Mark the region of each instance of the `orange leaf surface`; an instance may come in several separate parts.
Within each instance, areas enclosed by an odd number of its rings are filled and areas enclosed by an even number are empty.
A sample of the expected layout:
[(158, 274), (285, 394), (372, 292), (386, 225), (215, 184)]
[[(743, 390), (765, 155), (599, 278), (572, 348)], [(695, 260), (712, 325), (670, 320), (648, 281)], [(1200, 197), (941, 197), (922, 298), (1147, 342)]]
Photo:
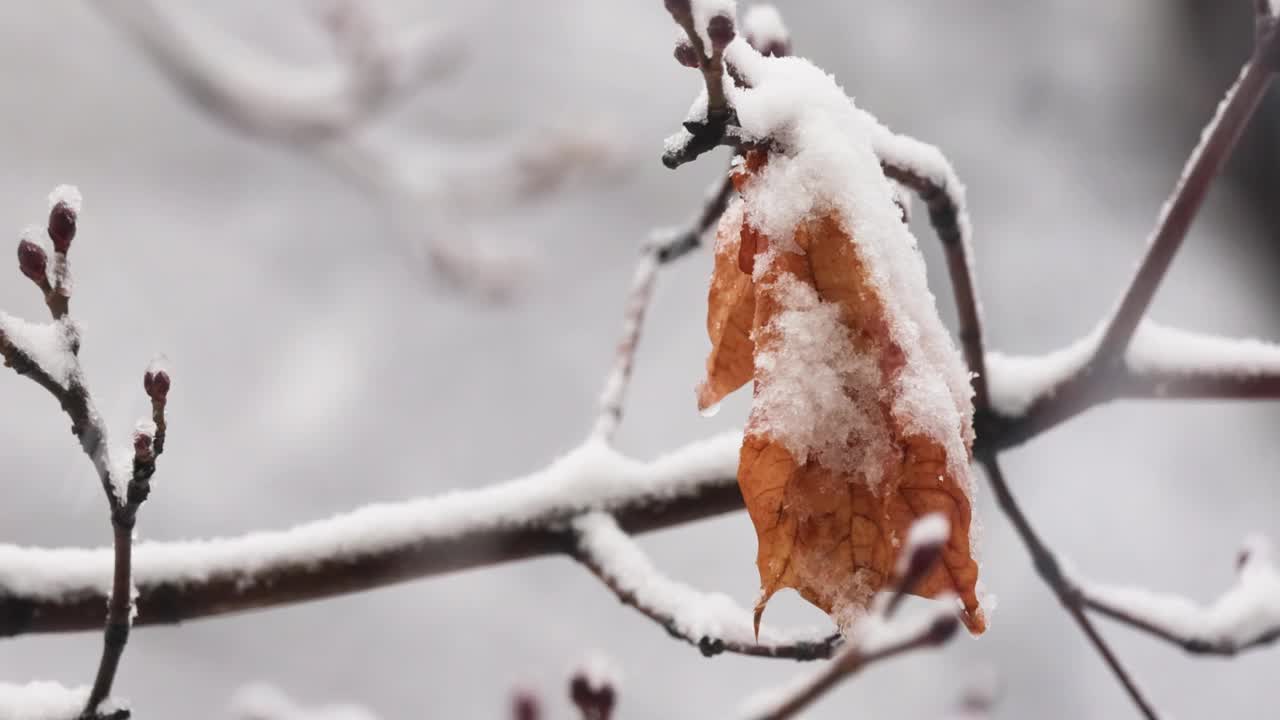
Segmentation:
[[(738, 477), (744, 500), (757, 533), (761, 595), (756, 608), (756, 625), (767, 602), (779, 589), (792, 588), (844, 627), (867, 609), (875, 593), (890, 584), (911, 523), (924, 515), (941, 512), (951, 523), (941, 562), (912, 592), (927, 598), (954, 593), (963, 605), (965, 623), (975, 635), (986, 629), (977, 591), (978, 569), (970, 539), (972, 515), (969, 468), (971, 410), (945, 391), (935, 394), (960, 421), (947, 425), (916, 417), (926, 412), (912, 393), (935, 368), (922, 351), (905, 345), (883, 282), (874, 281), (870, 260), (837, 211), (815, 211), (797, 225), (791, 238), (767, 238), (751, 225), (749, 192), (725, 217), (719, 231), (709, 302), (708, 329), (713, 345), (698, 401), (704, 408), (754, 377), (753, 407), (742, 446)], [(735, 178), (740, 191), (756, 181), (768, 160), (762, 151), (752, 151)]]

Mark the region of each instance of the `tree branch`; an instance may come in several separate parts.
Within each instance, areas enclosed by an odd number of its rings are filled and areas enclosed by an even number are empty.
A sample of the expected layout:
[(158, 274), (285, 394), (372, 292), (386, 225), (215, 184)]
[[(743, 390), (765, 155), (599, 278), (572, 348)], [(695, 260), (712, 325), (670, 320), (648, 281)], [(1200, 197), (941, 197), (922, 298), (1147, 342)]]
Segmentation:
[[(975, 406), (988, 407), (988, 385), (981, 314), (973, 268), (971, 241), (962, 189), (949, 165), (942, 159), (943, 173), (932, 177), (911, 166), (900, 156), (886, 156), (882, 147), (882, 166), (887, 177), (913, 190), (927, 206), (931, 224), (943, 246), (959, 320), (959, 335), (967, 363), (974, 374)], [(917, 142), (898, 135), (897, 142)], [(934, 150), (938, 159), (943, 157)]]
[(702, 593), (664, 577), (608, 513), (591, 513), (576, 519), (573, 524), (578, 540), (573, 556), (595, 575), (625, 604), (632, 607), (664, 627), (670, 635), (697, 647), (708, 657), (725, 652), (761, 657), (809, 660), (830, 658), (843, 639), (839, 634), (824, 637), (814, 633), (779, 632), (771, 628), (762, 628), (758, 636), (754, 631), (752, 614), (724, 595)]
[(1097, 356), (1104, 361), (1122, 353), (1145, 315), (1148, 307), (1220, 170), (1226, 163), (1266, 92), (1276, 71), (1275, 55), (1280, 51), (1280, 34), (1268, 8), (1258, 8), (1256, 18), (1258, 35), (1253, 54), (1203, 133), (1200, 144), (1193, 150), (1170, 199), (1163, 208), (1156, 228), (1151, 237), (1146, 254), (1129, 284), (1103, 335)]
[(1258, 536), (1248, 540), (1237, 561), (1237, 583), (1206, 608), (1176, 595), (1161, 594), (1135, 588), (1110, 587), (1078, 581), (1084, 605), (1098, 613), (1179, 647), (1191, 654), (1229, 656), (1275, 643), (1280, 637), (1280, 575), (1273, 561), (1273, 550), (1270, 541)]
[(1055, 555), (1041, 539), (1019, 506), (1006, 482), (995, 454), (988, 454), (978, 458), (986, 473), (1000, 508), (1009, 520), (1031, 556), (1035, 569), (1082, 631), (1110, 669), (1144, 717), (1155, 720), (1159, 717), (1151, 703), (1147, 700), (1128, 672), (1120, 663), (1114, 652), (1098, 632), (1084, 612), (1083, 600), (1079, 589), (1062, 571)]
[[(550, 554), (572, 554), (576, 542), (568, 523), (580, 514), (598, 510), (612, 513), (625, 533), (639, 533), (676, 526), (743, 508), (735, 473), (740, 435), (733, 433), (690, 445), (647, 464), (620, 455), (599, 443), (587, 444), (543, 470), (505, 484), (395, 504), (369, 506), (330, 519), (283, 530), (208, 541), (142, 543), (134, 549), (138, 625), (164, 624), (341, 595), (435, 575)], [(26, 633), (88, 630), (100, 626), (112, 560), (107, 550), (35, 549), (0, 545), (0, 637)]]

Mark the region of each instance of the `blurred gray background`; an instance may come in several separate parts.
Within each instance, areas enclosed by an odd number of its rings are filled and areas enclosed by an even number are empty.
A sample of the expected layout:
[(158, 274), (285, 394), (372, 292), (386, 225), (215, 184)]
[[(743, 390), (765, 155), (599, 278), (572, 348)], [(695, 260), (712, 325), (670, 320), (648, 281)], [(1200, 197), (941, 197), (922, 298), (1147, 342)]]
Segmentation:
[[(466, 71), (444, 88), (427, 91), (388, 120), (398, 137), (421, 138), (425, 152), (454, 153), (459, 140), (426, 131), (426, 117), (495, 135), (547, 117), (611, 115), (635, 161), (624, 182), (581, 187), (528, 210), (484, 221), (484, 231), (539, 258), (515, 303), (495, 307), (446, 290), (412, 265), (373, 204), (305, 156), (231, 133), (179, 97), (140, 52), (86, 2), (0, 3), (0, 221), (13, 231), (44, 217), (46, 193), (59, 182), (78, 183), (86, 198), (74, 263), (88, 374), (116, 429), (143, 413), (140, 374), (155, 350), (167, 352), (175, 372), (170, 444), (138, 528), (145, 539), (175, 539), (285, 526), (359, 505), (494, 483), (541, 467), (585, 436), (619, 330), (622, 302), (638, 246), (651, 227), (684, 220), (723, 163), (718, 156), (673, 173), (658, 164), (661, 141), (684, 116), (698, 80), (669, 58), (674, 31), (658, 0), (387, 2), (392, 18), (459, 20), (475, 44)], [(942, 146), (969, 186), (982, 293), (993, 346), (1011, 352), (1047, 351), (1089, 330), (1114, 303), (1186, 153), (1250, 46), (1249, 2), (930, 0), (780, 1), (799, 52), (834, 73), (857, 100), (892, 126)], [(448, 576), (319, 603), (138, 632), (130, 642), (117, 687), (143, 717), (223, 718), (233, 690), (250, 681), (274, 682), (306, 704), (356, 700), (386, 718), (505, 718), (511, 687), (542, 691), (554, 716), (568, 717), (565, 675), (588, 650), (605, 651), (625, 672), (618, 718), (727, 718), (747, 694), (807, 669), (785, 662), (699, 655), (626, 608), (570, 561), (547, 559)], [(1133, 403), (1098, 409), (1006, 456), (1006, 470), (1044, 534), (1087, 576), (1211, 599), (1230, 584), (1235, 547), (1250, 530), (1280, 538), (1277, 407), (1264, 405)], [(937, 718), (989, 667), (1003, 679), (998, 718), (1104, 718), (1133, 716), (1128, 700), (1044, 586), (986, 492), (984, 582), (1000, 599), (987, 636), (880, 666), (821, 701), (811, 718)], [(1157, 297), (1155, 319), (1222, 334), (1280, 337), (1275, 308), (1277, 120), (1274, 96)], [(99, 487), (57, 407), (32, 382), (0, 375), (0, 541), (36, 545), (102, 545), (110, 539)], [(707, 254), (697, 254), (661, 276), (619, 445), (640, 458), (742, 424), (745, 396), (712, 420), (695, 413), (692, 388), (702, 372)], [(1103, 630), (1158, 705), (1184, 717), (1273, 718), (1277, 650), (1227, 660), (1198, 659), (1101, 620)], [(743, 513), (642, 538), (642, 544), (671, 575), (750, 603), (756, 590), (754, 531)], [(274, 56), (301, 63), (326, 57), (307, 1), (175, 3)], [(98, 634), (14, 638), (0, 642), (0, 678), (88, 683), (101, 648)], [(35, 319), (43, 308), (17, 271), (0, 274), (0, 308)], [(821, 624), (825, 619), (791, 595), (770, 605), (772, 621)], [(945, 318), (954, 319), (940, 255), (919, 225)]]

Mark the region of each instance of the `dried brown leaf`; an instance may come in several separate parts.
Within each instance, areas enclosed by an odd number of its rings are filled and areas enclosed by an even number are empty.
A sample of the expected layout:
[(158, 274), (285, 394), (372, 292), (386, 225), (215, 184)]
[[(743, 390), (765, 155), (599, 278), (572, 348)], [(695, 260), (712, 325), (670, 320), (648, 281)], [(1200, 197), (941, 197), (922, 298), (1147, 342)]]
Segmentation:
[[(943, 513), (950, 522), (951, 534), (938, 565), (911, 592), (926, 598), (954, 593), (961, 599), (966, 624), (975, 635), (986, 628), (976, 589), (978, 570), (970, 544), (971, 509), (967, 458), (948, 458), (946, 446), (968, 448), (966, 428), (955, 428), (962, 442), (949, 444), (905, 428), (894, 382), (908, 355), (894, 340), (882, 291), (871, 281), (861, 250), (835, 213), (820, 214), (799, 224), (793, 238), (771, 239), (759, 234), (739, 212), (727, 215), (720, 229), (709, 303), (708, 331), (714, 344), (698, 399), (705, 407), (740, 386), (754, 372), (756, 397), (740, 456), (739, 483), (759, 541), (757, 561), (762, 591), (756, 610), (757, 624), (767, 602), (779, 589), (792, 588), (843, 625), (866, 610), (876, 592), (890, 586), (912, 522), (926, 514)], [(820, 423), (802, 448), (780, 428), (768, 398), (791, 392), (777, 373), (778, 364), (804, 358), (782, 316), (796, 308), (796, 297), (817, 298), (805, 307), (837, 317), (838, 325), (818, 350), (848, 352), (848, 368), (833, 381), (842, 422)], [(740, 171), (739, 188), (765, 164), (760, 152)]]

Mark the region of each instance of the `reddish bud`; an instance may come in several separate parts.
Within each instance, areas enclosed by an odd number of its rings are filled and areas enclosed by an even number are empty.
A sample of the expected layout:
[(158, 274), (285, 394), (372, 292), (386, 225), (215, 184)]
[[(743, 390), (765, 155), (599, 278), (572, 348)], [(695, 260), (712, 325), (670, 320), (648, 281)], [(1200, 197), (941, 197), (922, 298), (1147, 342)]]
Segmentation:
[(171, 386), (171, 381), (167, 372), (162, 370), (158, 371), (149, 371), (144, 374), (144, 389), (147, 395), (154, 400), (158, 401), (162, 401), (166, 400)]
[(611, 685), (605, 685), (595, 688), (584, 674), (579, 673), (572, 678), (570, 686), (570, 698), (586, 718), (598, 718), (605, 720), (611, 717), (616, 699), (615, 691)]
[(36, 284), (42, 286), (47, 285), (47, 256), (43, 248), (30, 240), (23, 240), (18, 244), (18, 259), (21, 272)]
[(541, 707), (537, 697), (531, 693), (526, 691), (521, 691), (516, 694), (513, 701), (512, 712), (512, 716), (513, 720), (540, 720), (541, 716)]
[(77, 217), (76, 211), (65, 202), (57, 202), (51, 210), (48, 221), (48, 233), (56, 252), (64, 254), (68, 252), (76, 233)]
[(134, 436), (134, 445), (135, 457), (142, 458), (149, 457), (152, 452), (153, 439), (150, 435), (144, 432), (137, 432)]
[(683, 66), (696, 69), (700, 67), (700, 60), (697, 52), (691, 44), (686, 40), (682, 40), (675, 45), (674, 52), (674, 57)]
[(707, 33), (715, 49), (720, 50), (727, 46), (735, 37), (735, 29), (733, 19), (727, 15), (716, 15), (709, 20), (707, 27)]

